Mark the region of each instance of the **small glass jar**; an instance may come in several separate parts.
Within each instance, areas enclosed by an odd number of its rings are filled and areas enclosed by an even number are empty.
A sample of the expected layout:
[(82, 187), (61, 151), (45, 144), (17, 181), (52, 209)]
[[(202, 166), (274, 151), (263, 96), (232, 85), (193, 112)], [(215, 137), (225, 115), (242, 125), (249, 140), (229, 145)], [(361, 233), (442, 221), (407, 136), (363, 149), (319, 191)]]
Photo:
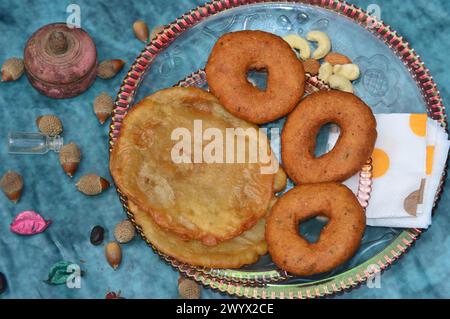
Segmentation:
[(13, 154), (45, 154), (50, 150), (58, 153), (63, 145), (63, 138), (59, 136), (51, 137), (41, 133), (31, 132), (12, 132), (8, 134), (8, 153)]

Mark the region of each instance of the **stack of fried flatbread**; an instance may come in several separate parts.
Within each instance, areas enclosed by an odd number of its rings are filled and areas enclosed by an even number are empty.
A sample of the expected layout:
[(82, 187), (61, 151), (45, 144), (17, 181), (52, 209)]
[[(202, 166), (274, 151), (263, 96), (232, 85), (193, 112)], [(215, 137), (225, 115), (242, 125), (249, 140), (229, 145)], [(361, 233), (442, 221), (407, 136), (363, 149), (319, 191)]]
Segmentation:
[[(198, 266), (224, 268), (236, 268), (253, 263), (267, 251), (264, 235), (264, 218), (274, 201), (274, 195), (285, 183), (285, 174), (264, 174), (262, 169), (267, 163), (249, 161), (247, 152), (244, 162), (216, 161), (212, 163), (198, 157), (198, 147), (204, 151), (206, 132), (222, 133), (225, 141), (226, 131), (231, 128), (255, 129), (259, 128), (228, 113), (213, 95), (198, 88), (184, 88), (178, 87), (163, 90), (147, 97), (131, 109), (124, 118), (120, 134), (111, 152), (110, 169), (116, 185), (127, 198), (129, 208), (145, 235), (158, 250), (183, 262)], [(188, 147), (176, 148), (181, 138), (190, 138)], [(270, 147), (268, 141), (256, 144), (270, 154)], [(202, 130), (199, 147), (198, 128), (199, 122)], [(250, 146), (252, 136), (246, 136), (246, 140)], [(244, 148), (248, 153), (249, 147)]]

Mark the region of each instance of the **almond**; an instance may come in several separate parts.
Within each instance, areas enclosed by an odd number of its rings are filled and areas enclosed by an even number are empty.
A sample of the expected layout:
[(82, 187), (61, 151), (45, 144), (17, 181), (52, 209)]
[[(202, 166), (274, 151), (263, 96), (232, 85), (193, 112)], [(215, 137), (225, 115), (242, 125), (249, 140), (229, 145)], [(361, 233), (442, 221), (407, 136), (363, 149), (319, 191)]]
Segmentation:
[(149, 30), (147, 25), (144, 21), (140, 20), (137, 20), (133, 25), (133, 29), (136, 37), (140, 40), (144, 42), (147, 42), (149, 37)]
[(122, 260), (122, 256), (121, 249), (120, 245), (116, 242), (109, 242), (105, 247), (105, 256), (110, 266), (115, 270), (118, 268)]
[(325, 62), (327, 62), (334, 66), (335, 65), (351, 64), (352, 62), (348, 57), (342, 54), (334, 52), (332, 52), (325, 57)]
[(305, 72), (310, 74), (313, 76), (317, 75), (319, 73), (320, 65), (319, 61), (315, 59), (308, 59), (303, 62), (303, 64)]

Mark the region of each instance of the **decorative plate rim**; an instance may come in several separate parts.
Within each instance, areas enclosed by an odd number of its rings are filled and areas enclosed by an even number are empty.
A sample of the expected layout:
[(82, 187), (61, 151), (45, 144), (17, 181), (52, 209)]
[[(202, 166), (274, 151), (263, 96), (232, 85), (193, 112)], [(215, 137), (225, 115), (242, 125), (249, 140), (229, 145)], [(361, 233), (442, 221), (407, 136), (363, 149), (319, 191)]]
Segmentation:
[[(402, 60), (416, 82), (426, 104), (428, 115), (439, 122), (444, 128), (448, 128), (446, 110), (439, 91), (429, 71), (419, 56), (401, 36), (388, 25), (354, 5), (341, 0), (292, 0), (288, 1), (278, 0), (215, 0), (198, 7), (186, 13), (169, 24), (149, 43), (135, 60), (121, 85), (115, 101), (109, 136), (110, 152), (120, 130), (122, 121), (133, 101), (144, 74), (158, 54), (188, 29), (212, 15), (234, 8), (246, 5), (266, 3), (300, 3), (323, 8), (347, 17), (379, 38)], [(396, 260), (406, 252), (419, 237), (422, 231), (418, 229), (405, 229), (391, 244), (378, 254), (364, 263), (336, 277), (331, 283), (326, 280), (307, 284), (284, 286), (269, 285), (261, 287), (246, 286), (221, 279), (211, 278), (207, 275), (199, 273), (193, 275), (185, 272), (185, 274), (206, 286), (236, 296), (252, 298), (314, 298), (330, 295), (353, 288), (364, 282), (376, 273), (385, 270)], [(444, 187), (446, 172), (445, 170), (435, 200), (435, 208), (439, 200)], [(367, 265), (379, 265), (372, 272), (363, 266)]]

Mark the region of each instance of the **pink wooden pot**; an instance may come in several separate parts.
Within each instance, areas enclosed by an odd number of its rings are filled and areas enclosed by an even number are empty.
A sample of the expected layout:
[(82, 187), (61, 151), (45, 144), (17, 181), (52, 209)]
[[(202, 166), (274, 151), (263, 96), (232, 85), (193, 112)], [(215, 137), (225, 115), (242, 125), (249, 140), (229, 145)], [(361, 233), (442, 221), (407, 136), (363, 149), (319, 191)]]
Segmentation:
[(27, 76), (31, 84), (41, 93), (52, 98), (68, 98), (76, 96), (88, 89), (95, 80), (97, 72), (97, 54), (95, 45), (92, 39), (85, 31), (80, 28), (70, 28), (64, 23), (53, 23), (45, 26), (35, 32), (28, 41), (24, 51), (24, 63)]

